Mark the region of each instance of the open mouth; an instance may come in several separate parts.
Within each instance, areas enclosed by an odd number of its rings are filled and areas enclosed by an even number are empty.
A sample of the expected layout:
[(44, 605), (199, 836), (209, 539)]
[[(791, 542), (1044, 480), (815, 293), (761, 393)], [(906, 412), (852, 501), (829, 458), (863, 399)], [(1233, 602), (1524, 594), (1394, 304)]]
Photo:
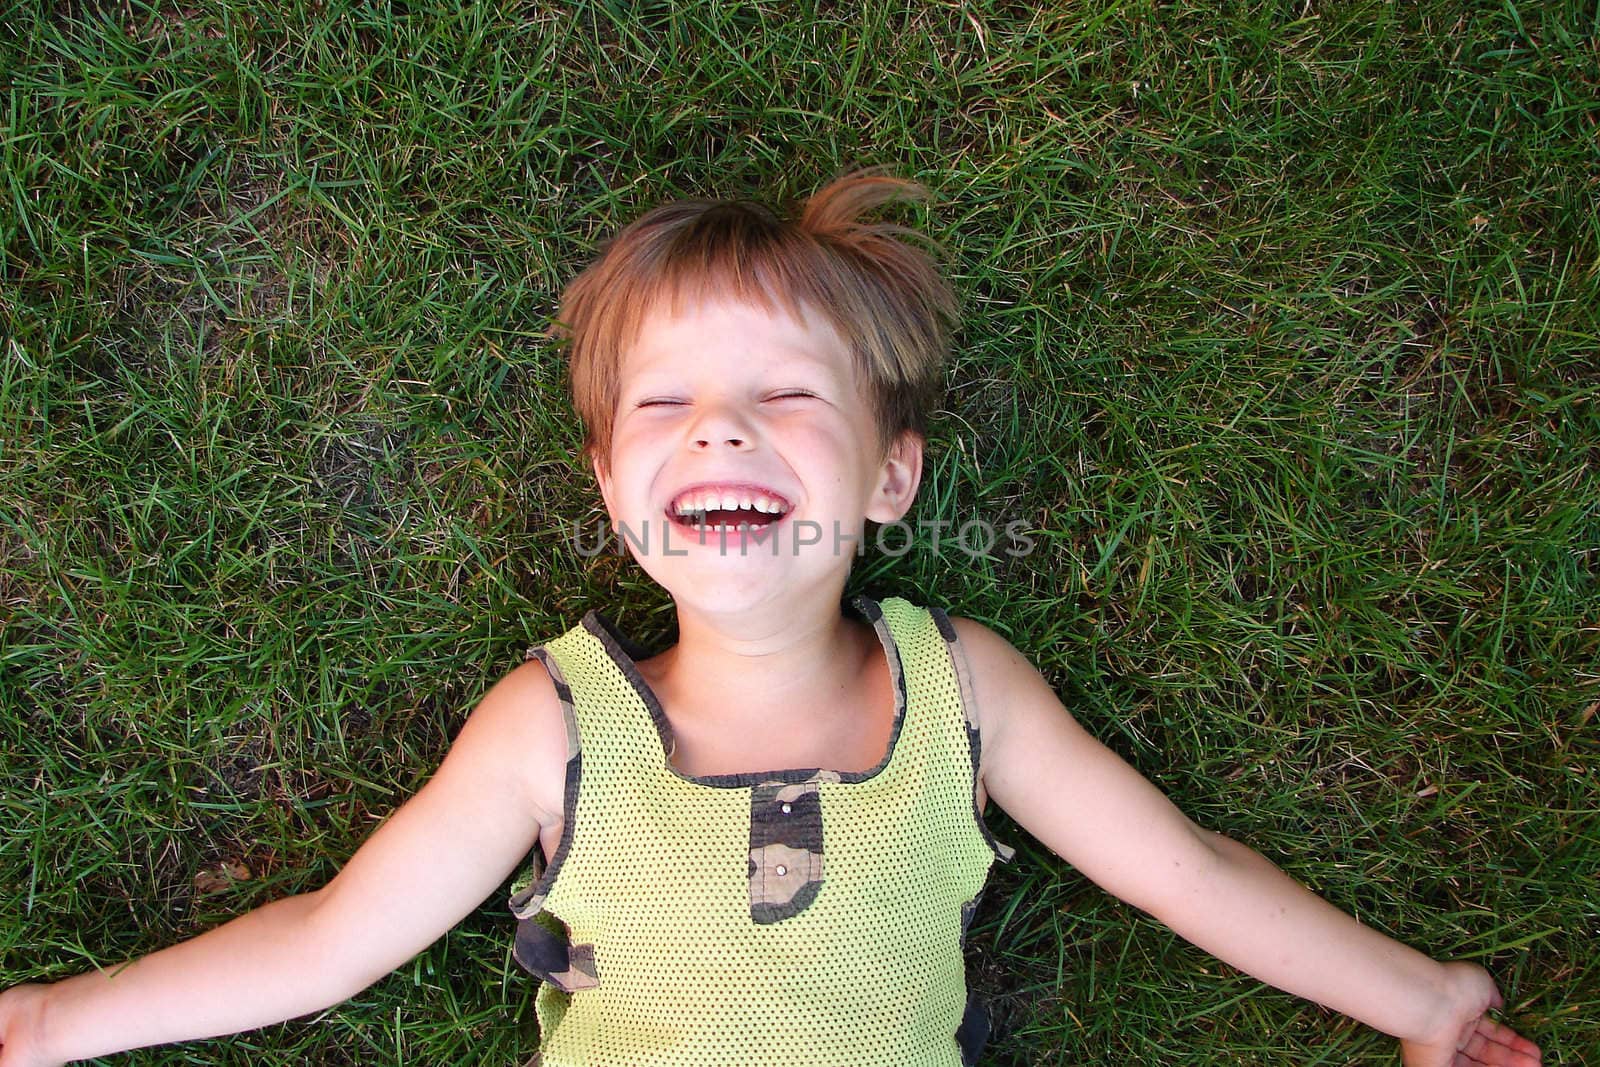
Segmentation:
[(716, 509), (709, 511), (669, 515), (670, 519), (677, 525), (699, 534), (730, 534), (738, 532), (762, 533), (774, 526), (782, 519), (781, 515), (764, 514), (737, 509)]
[(792, 508), (788, 502), (770, 491), (713, 490), (693, 490), (682, 493), (667, 509), (667, 518), (677, 525), (698, 534), (762, 533), (781, 522)]

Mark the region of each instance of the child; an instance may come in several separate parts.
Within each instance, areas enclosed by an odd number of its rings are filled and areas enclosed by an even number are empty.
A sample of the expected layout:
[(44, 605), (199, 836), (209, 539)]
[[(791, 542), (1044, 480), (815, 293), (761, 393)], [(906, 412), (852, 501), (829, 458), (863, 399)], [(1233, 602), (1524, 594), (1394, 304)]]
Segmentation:
[(125, 966), (0, 994), (0, 1067), (52, 1064), (155, 1043), (229, 1033), (317, 1011), (350, 996), (422, 950), (498, 888), (535, 846), (549, 864), (513, 897), (517, 959), (544, 978), (538, 1001), (542, 1064), (944, 1064), (973, 1063), (986, 1028), (964, 993), (960, 942), (992, 860), (1008, 856), (981, 822), (987, 798), (1092, 879), (1242, 970), (1396, 1035), (1411, 1067), (1539, 1063), (1539, 1048), (1485, 1015), (1502, 1001), (1487, 973), (1470, 963), (1437, 963), (1334, 910), (1244, 846), (1197, 828), (1132, 769), (1078, 727), (1034, 667), (982, 625), (897, 599), (840, 601), (866, 522), (892, 523), (908, 513), (920, 482), (925, 414), (938, 399), (952, 301), (932, 262), (897, 227), (863, 220), (879, 205), (919, 193), (914, 185), (869, 172), (830, 183), (790, 222), (752, 203), (682, 202), (655, 209), (625, 230), (567, 292), (561, 315), (588, 455), (614, 529), (677, 606), (678, 644), (650, 656), (594, 611), (503, 679), (478, 704), (433, 780), (384, 824), (323, 890), (274, 902), (195, 939)]

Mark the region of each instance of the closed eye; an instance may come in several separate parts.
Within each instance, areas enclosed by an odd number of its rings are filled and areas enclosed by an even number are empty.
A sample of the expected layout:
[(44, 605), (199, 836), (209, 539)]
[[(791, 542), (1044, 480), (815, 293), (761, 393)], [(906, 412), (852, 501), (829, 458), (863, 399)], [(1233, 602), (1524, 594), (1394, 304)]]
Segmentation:
[[(644, 399), (636, 402), (635, 407), (640, 408), (663, 406), (680, 406), (689, 402), (681, 399), (666, 397), (654, 397)], [(817, 394), (806, 390), (794, 389), (777, 392), (764, 398), (769, 401), (776, 400), (807, 398), (817, 398)]]

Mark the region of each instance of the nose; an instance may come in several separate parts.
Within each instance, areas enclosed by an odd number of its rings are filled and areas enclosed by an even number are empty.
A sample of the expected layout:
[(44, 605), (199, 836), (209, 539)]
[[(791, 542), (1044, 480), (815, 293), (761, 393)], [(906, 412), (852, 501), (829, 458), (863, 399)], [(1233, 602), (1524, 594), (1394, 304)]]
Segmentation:
[(688, 439), (692, 450), (705, 451), (724, 444), (736, 450), (744, 450), (751, 447), (752, 436), (750, 427), (737, 411), (727, 404), (712, 404), (705, 407), (691, 425)]

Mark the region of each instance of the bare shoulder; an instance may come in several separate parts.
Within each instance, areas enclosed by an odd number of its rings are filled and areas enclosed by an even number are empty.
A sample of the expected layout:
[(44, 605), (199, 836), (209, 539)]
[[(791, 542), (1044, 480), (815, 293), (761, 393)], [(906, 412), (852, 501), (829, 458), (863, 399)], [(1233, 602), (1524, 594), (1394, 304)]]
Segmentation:
[(980, 772), (987, 790), (1011, 815), (1018, 785), (1029, 787), (1043, 769), (1039, 762), (1043, 753), (1053, 752), (1053, 758), (1079, 761), (1098, 758), (1103, 749), (1079, 726), (1034, 663), (1003, 636), (983, 624), (964, 618), (950, 619), (968, 660), (982, 744)]
[(516, 789), (524, 807), (532, 810), (543, 827), (560, 823), (569, 742), (561, 703), (548, 670), (535, 658), (506, 673), (480, 700), (460, 732), (450, 754), (466, 773), (488, 773)]
[(970, 663), (975, 700), (981, 705), (984, 783), (990, 795), (1018, 824), (1097, 883), (1126, 900), (1153, 911), (1162, 905), (1167, 879), (1150, 879), (1151, 855), (1184, 864), (1201, 862), (1210, 849), (1198, 831), (1161, 793), (1118, 756), (1094, 738), (1072, 717), (1041, 672), (1006, 639), (972, 620), (951, 620)]
[(984, 624), (968, 618), (957, 616), (949, 616), (950, 621), (965, 649), (973, 670), (994, 673), (1010, 673), (1033, 670), (1032, 664), (1006, 639)]
[(1033, 663), (1013, 646), (1011, 642), (984, 624), (964, 617), (951, 616), (950, 620), (968, 662), (979, 724), (985, 748), (998, 741), (1005, 732), (1021, 697), (1031, 694), (1037, 699), (1039, 689), (1049, 692), (1049, 687)]

